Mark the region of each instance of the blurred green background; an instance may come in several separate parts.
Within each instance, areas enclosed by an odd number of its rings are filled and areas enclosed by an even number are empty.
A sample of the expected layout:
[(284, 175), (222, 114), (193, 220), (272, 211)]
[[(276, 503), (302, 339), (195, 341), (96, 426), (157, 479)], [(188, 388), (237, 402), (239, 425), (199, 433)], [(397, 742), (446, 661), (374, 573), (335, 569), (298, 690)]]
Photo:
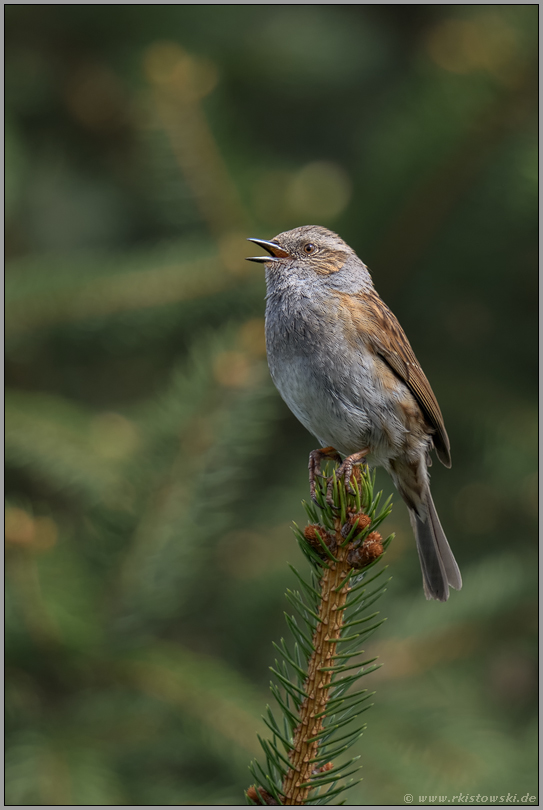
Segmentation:
[(434, 499), (464, 576), (465, 587), (445, 604), (427, 603), (406, 510), (399, 498), (386, 528), (398, 534), (387, 559), (394, 578), (379, 608), (389, 620), (367, 647), (385, 666), (370, 677), (377, 695), (360, 745), (364, 780), (350, 795), (351, 804), (402, 804), (403, 795), (536, 793), (536, 423), (537, 157), (536, 103), (537, 5), (6, 5), (6, 359), (7, 804), (242, 804), (268, 693), (272, 643), (286, 633), (284, 589), (293, 582), (285, 561), (303, 564), (288, 524), (305, 521), (300, 501), (307, 496), (307, 454), (316, 444), (288, 411), (269, 381), (263, 339), (264, 285), (262, 268), (245, 262), (247, 236), (266, 238), (301, 224), (322, 224), (339, 232), (371, 267), (376, 287), (401, 321), (440, 401), (452, 445), (453, 469), (432, 466)]

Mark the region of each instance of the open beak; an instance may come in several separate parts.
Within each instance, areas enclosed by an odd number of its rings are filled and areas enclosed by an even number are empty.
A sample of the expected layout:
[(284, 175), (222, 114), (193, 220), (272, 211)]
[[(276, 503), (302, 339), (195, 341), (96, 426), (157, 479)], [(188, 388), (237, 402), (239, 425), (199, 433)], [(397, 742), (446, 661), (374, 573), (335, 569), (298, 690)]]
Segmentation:
[(278, 261), (283, 258), (287, 258), (289, 255), (277, 242), (251, 238), (246, 241), (250, 241), (265, 249), (271, 255), (265, 256), (247, 257), (247, 260), (262, 263), (273, 262)]

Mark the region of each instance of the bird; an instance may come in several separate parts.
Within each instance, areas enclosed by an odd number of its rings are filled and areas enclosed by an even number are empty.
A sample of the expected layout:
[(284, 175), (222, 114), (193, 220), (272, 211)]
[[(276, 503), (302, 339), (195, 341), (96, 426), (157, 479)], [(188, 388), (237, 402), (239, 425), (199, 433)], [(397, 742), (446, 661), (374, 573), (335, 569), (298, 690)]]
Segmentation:
[[(348, 488), (354, 465), (383, 466), (407, 506), (419, 556), (426, 599), (445, 601), (449, 598), (449, 587), (459, 590), (462, 586), (461, 574), (442, 527), (430, 491), (429, 471), (432, 450), (445, 467), (451, 467), (450, 444), (438, 402), (399, 322), (376, 291), (368, 267), (339, 235), (323, 227), (310, 225), (282, 232), (270, 240), (247, 239), (267, 251), (267, 255), (246, 257), (250, 261), (264, 264), (267, 289), (265, 319), (266, 350), (271, 378), (290, 410), (321, 445), (309, 455), (310, 492), (315, 500), (315, 476), (319, 474), (322, 460), (331, 457), (341, 462), (336, 472)], [(331, 503), (331, 481), (326, 499)]]

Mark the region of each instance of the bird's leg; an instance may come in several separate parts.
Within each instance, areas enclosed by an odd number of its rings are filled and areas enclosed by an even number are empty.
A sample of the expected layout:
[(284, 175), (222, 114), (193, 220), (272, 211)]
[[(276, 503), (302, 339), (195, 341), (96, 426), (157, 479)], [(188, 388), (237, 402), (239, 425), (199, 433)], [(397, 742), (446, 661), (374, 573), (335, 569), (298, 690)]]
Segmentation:
[(309, 462), (308, 466), (309, 472), (310, 495), (312, 500), (316, 503), (318, 503), (316, 496), (316, 485), (315, 480), (317, 476), (321, 474), (321, 462), (323, 458), (331, 458), (337, 461), (341, 464), (341, 457), (335, 448), (331, 446), (318, 449), (311, 452), (309, 456)]
[[(353, 466), (364, 462), (366, 456), (369, 452), (369, 447), (362, 450), (347, 457), (340, 466), (336, 469), (336, 479), (339, 480), (341, 476), (344, 476), (344, 484), (347, 491), (353, 495), (355, 494), (350, 485), (350, 481), (352, 476)], [(333, 506), (333, 476), (328, 483), (326, 499), (327, 503), (331, 506)]]

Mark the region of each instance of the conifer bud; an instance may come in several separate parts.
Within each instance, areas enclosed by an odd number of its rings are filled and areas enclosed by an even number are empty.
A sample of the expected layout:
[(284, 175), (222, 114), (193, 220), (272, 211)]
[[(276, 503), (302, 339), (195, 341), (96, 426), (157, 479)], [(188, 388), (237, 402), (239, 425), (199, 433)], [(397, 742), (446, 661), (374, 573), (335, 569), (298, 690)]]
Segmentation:
[(382, 537), (379, 532), (375, 531), (370, 533), (361, 546), (357, 548), (353, 548), (349, 553), (348, 557), (348, 561), (352, 564), (354, 568), (362, 568), (377, 559), (383, 552)]

